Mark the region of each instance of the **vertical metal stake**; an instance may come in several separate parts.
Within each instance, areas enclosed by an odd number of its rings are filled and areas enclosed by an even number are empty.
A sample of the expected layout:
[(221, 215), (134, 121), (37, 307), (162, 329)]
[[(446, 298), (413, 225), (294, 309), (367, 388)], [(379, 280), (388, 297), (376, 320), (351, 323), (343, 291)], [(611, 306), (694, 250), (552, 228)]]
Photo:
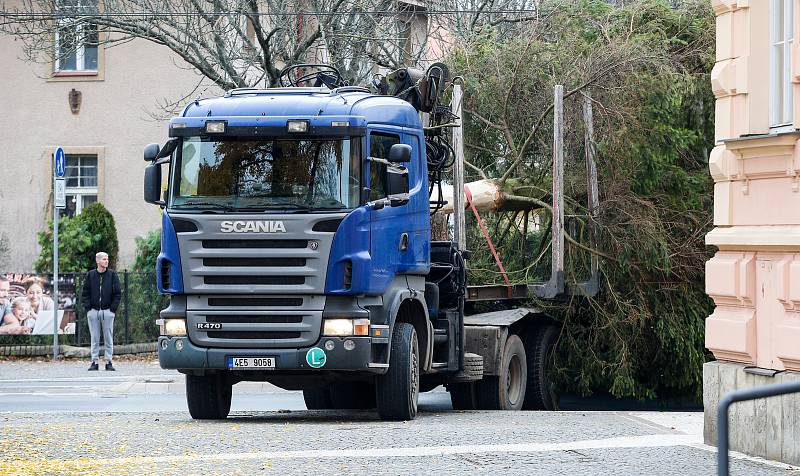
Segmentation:
[(564, 289), (564, 208), (563, 185), (564, 159), (563, 103), (564, 95), (563, 85), (556, 85), (554, 89), (554, 120), (553, 169), (553, 191), (552, 244), (552, 256), (551, 279), (555, 282), (559, 295)]
[(465, 221), (464, 171), (464, 152), (463, 129), (463, 93), (460, 85), (454, 85), (453, 89), (452, 102), (454, 108), (453, 113), (459, 117), (459, 126), (452, 129), (453, 137), (452, 144), (455, 152), (454, 169), (453, 199), (454, 240), (461, 251), (466, 250)]
[[(594, 220), (599, 206), (599, 192), (597, 180), (597, 171), (595, 159), (595, 148), (594, 141), (592, 99), (588, 94), (584, 94), (584, 99), (583, 110), (585, 130), (585, 147), (587, 179), (587, 198), (589, 214), (591, 218), (589, 231), (590, 237), (590, 243), (592, 247), (596, 248), (598, 239), (597, 234), (596, 224)], [(591, 271), (593, 278), (599, 271), (599, 263), (598, 256), (592, 252), (591, 257)]]

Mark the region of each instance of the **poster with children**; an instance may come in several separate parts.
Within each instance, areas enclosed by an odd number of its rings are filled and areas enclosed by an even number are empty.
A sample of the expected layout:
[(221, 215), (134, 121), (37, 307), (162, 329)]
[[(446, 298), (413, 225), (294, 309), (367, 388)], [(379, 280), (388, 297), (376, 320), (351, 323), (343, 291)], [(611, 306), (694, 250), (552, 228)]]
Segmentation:
[(57, 308), (57, 315), (53, 315), (55, 304), (52, 298), (52, 282), (47, 277), (31, 274), (0, 274), (0, 335), (41, 335), (52, 334), (54, 329), (54, 319), (57, 319), (58, 334), (75, 334), (76, 298), (75, 275), (59, 275), (59, 292)]

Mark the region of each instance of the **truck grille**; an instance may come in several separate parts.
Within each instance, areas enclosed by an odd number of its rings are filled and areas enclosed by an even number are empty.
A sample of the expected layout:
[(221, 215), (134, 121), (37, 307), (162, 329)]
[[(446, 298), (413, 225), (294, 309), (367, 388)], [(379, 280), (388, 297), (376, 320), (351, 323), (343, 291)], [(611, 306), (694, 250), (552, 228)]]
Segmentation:
[(304, 317), (300, 315), (234, 315), (228, 314), (226, 315), (212, 315), (206, 316), (206, 322), (215, 323), (235, 323), (239, 322), (246, 323), (301, 323)]
[[(334, 224), (345, 217), (345, 212), (337, 213), (295, 213), (273, 214), (260, 213), (214, 214), (185, 214), (171, 213), (171, 218), (189, 220), (196, 224), (198, 232), (177, 234), (187, 306), (187, 321), (189, 337), (194, 344), (202, 347), (251, 349), (268, 348), (300, 348), (314, 345), (320, 337), (326, 298), (324, 292), (328, 262), (335, 233)], [(286, 226), (283, 233), (251, 232), (233, 233), (223, 232), (223, 222), (230, 220), (280, 220)], [(204, 329), (210, 323), (221, 328)]]
[(203, 276), (204, 284), (217, 285), (275, 285), (280, 286), (305, 284), (305, 278), (301, 276), (236, 276), (220, 275), (218, 276)]
[(267, 340), (290, 339), (298, 339), (302, 333), (298, 332), (287, 332), (265, 331), (248, 332), (236, 331), (211, 331), (207, 333), (210, 338), (223, 339), (262, 339)]
[(244, 307), (248, 308), (259, 307), (297, 307), (303, 305), (303, 297), (263, 297), (259, 298), (241, 297), (210, 297), (208, 300), (208, 307)]
[(308, 240), (274, 240), (270, 239), (268, 240), (203, 240), (202, 243), (203, 248), (212, 249), (303, 249), (308, 247)]
[(203, 265), (209, 267), (301, 267), (306, 265), (306, 258), (203, 258)]
[[(190, 338), (197, 345), (209, 347), (264, 348), (301, 347), (314, 344), (318, 339), (321, 332), (322, 310), (284, 309), (269, 310), (237, 309), (224, 310), (223, 309), (187, 310), (187, 316)], [(198, 324), (205, 328), (204, 323), (221, 324), (221, 329), (198, 329)]]

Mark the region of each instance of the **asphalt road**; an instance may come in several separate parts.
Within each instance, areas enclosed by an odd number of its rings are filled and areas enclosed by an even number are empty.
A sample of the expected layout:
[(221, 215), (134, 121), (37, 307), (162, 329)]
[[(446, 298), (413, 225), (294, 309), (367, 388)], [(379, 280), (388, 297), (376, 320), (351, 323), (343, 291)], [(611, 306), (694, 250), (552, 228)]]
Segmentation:
[[(181, 375), (162, 370), (152, 361), (117, 362), (118, 372), (87, 372), (85, 362), (1, 362), (0, 370), (0, 474), (25, 475), (66, 474), (176, 474), (441, 474), (644, 475), (692, 475), (715, 474), (715, 451), (702, 444), (702, 413), (693, 412), (574, 411), (568, 412), (458, 412), (451, 409), (448, 395), (441, 388), (421, 396), (421, 415), (413, 422), (381, 422), (374, 412), (330, 412), (305, 410), (301, 394), (262, 384), (245, 383), (235, 386), (231, 418), (220, 422), (193, 421), (186, 411)], [(731, 474), (752, 475), (800, 475), (800, 469), (734, 454)]]

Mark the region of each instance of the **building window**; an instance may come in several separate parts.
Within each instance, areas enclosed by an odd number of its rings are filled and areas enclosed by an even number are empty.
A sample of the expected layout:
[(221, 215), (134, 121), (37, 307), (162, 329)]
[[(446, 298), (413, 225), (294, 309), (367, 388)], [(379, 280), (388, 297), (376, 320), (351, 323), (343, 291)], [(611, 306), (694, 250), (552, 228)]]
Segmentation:
[(56, 53), (55, 68), (57, 72), (85, 71), (90, 72), (96, 72), (98, 67), (98, 33), (96, 24), (77, 23), (70, 21), (65, 21), (60, 24), (56, 34)]
[(770, 53), (771, 67), (770, 116), (770, 127), (777, 127), (785, 126), (793, 122), (792, 112), (793, 108), (793, 86), (791, 78), (791, 47), (794, 35), (793, 14), (793, 6), (794, 0), (772, 0), (771, 8), (771, 49)]
[(97, 24), (88, 23), (80, 19), (82, 15), (91, 15), (97, 12), (97, 0), (57, 0), (56, 4), (60, 14), (69, 16), (58, 21), (55, 38), (55, 72), (98, 72), (98, 49), (99, 41)]
[(84, 208), (93, 203), (97, 202), (98, 190), (98, 159), (97, 155), (71, 155), (67, 154), (66, 159), (65, 175), (66, 181), (66, 208), (61, 210), (61, 216), (67, 216), (71, 217), (80, 214)]

